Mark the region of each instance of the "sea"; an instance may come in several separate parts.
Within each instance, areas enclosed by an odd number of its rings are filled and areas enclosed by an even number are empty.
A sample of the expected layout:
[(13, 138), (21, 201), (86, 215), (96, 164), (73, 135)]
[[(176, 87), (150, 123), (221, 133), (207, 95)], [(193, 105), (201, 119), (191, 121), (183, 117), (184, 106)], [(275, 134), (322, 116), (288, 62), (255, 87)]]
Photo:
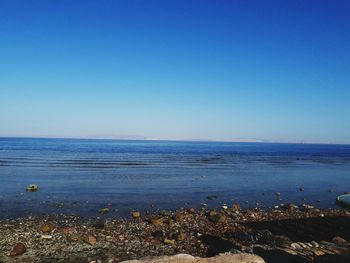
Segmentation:
[[(293, 203), (299, 205), (305, 203), (320, 208), (337, 208), (335, 200), (337, 196), (350, 191), (350, 145), (222, 142), (127, 140), (16, 138), (0, 138), (0, 218), (12, 218), (30, 216), (70, 214), (85, 217), (98, 217), (100, 208), (109, 208), (108, 216), (124, 218), (130, 216), (130, 212), (136, 210), (145, 213), (184, 208), (198, 208), (205, 206), (212, 208), (238, 203), (243, 209), (258, 206), (264, 209), (270, 209), (282, 204)], [(28, 184), (37, 184), (39, 188), (37, 192), (26, 192)]]

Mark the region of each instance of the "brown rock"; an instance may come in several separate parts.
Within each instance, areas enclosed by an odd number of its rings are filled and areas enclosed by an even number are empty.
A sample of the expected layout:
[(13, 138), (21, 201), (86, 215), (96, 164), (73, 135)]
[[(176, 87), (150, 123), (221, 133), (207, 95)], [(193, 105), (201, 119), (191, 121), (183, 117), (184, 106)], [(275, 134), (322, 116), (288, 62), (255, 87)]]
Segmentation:
[(233, 204), (231, 208), (229, 209), (233, 212), (240, 211), (241, 209), (239, 205), (237, 204)]
[(211, 210), (209, 213), (209, 217), (211, 217), (217, 215), (217, 211), (215, 210)]
[(176, 213), (175, 218), (176, 221), (178, 222), (182, 222), (183, 221), (185, 216), (184, 213), (180, 212), (178, 213)]
[(190, 212), (188, 213), (195, 214), (196, 212), (197, 211), (193, 208), (190, 208), (188, 211)]
[(289, 204), (287, 204), (280, 207), (283, 209), (289, 211), (293, 211), (299, 208), (298, 207), (298, 206), (292, 203)]
[(344, 239), (338, 236), (335, 236), (332, 240), (333, 243), (341, 245), (346, 244), (347, 244), (347, 241)]
[(42, 225), (40, 229), (42, 231), (40, 232), (47, 233), (51, 233), (54, 228), (51, 224), (45, 224), (43, 225)]
[(68, 235), (68, 240), (73, 242), (77, 242), (77, 241), (81, 240), (81, 237), (77, 234), (73, 233)]
[(141, 213), (139, 211), (136, 211), (132, 212), (132, 217), (135, 219), (137, 219), (141, 217)]
[(97, 241), (95, 237), (91, 235), (89, 236), (88, 236), (84, 238), (84, 242), (89, 244), (91, 245), (95, 245)]
[(182, 241), (186, 239), (186, 233), (181, 231), (182, 232), (179, 232), (176, 236), (176, 240), (178, 241)]
[(19, 243), (15, 245), (9, 255), (12, 257), (16, 256), (21, 255), (26, 252), (26, 247), (23, 243)]
[(209, 220), (215, 223), (222, 223), (226, 221), (226, 219), (225, 215), (221, 214), (215, 214), (211, 216), (210, 215)]
[(156, 226), (159, 226), (163, 224), (164, 222), (164, 217), (155, 217), (151, 218), (151, 223)]

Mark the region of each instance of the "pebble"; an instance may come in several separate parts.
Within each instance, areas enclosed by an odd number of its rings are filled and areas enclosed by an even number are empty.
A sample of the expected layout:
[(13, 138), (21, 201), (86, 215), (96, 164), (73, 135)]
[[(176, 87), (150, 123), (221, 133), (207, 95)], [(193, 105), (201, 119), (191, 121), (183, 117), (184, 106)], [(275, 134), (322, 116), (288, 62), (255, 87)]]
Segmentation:
[(43, 233), (50, 233), (53, 229), (54, 227), (52, 225), (48, 224), (44, 224), (40, 229)]
[(90, 244), (91, 245), (95, 245), (97, 241), (95, 237), (91, 235), (90, 235), (86, 237), (85, 237), (83, 241), (86, 243)]
[(314, 207), (310, 205), (304, 204), (302, 204), (302, 209), (305, 210), (309, 210), (314, 209)]
[(303, 248), (297, 243), (293, 243), (290, 245), (293, 249), (297, 249), (298, 250)]
[(343, 237), (335, 236), (332, 240), (333, 243), (338, 244), (347, 244), (348, 243), (345, 239), (341, 238)]
[(185, 240), (187, 235), (185, 234), (187, 233), (180, 231), (182, 232), (180, 232), (176, 235), (176, 239), (177, 241), (181, 241)]
[(175, 245), (176, 244), (175, 240), (168, 239), (164, 239), (164, 244)]
[(42, 237), (40, 238), (45, 239), (52, 239), (52, 235), (48, 235), (44, 234), (40, 236)]
[(132, 217), (135, 219), (137, 219), (141, 217), (141, 213), (139, 211), (136, 211), (132, 212)]
[(313, 247), (319, 247), (319, 244), (317, 242), (313, 241), (310, 242)]
[(209, 195), (211, 196), (207, 196), (208, 201), (209, 200), (212, 200), (217, 199), (217, 196), (215, 195)]
[(12, 257), (16, 256), (21, 255), (26, 252), (26, 246), (22, 243), (17, 243), (13, 248), (9, 255)]
[(227, 210), (228, 208), (228, 207), (225, 203), (223, 206), (222, 204), (222, 209)]
[(99, 210), (100, 215), (101, 214), (105, 214), (109, 213), (109, 208), (103, 208)]
[(158, 226), (163, 225), (164, 221), (164, 217), (153, 217), (152, 219), (151, 217), (151, 222), (153, 225)]
[(179, 212), (175, 214), (175, 219), (178, 223), (179, 222), (183, 221), (185, 217), (184, 213), (180, 212)]
[(196, 212), (197, 211), (193, 208), (190, 208), (188, 211), (190, 212), (188, 213), (195, 214)]
[(232, 212), (240, 211), (241, 209), (241, 207), (237, 204), (233, 204), (230, 209)]
[(112, 242), (113, 241), (113, 237), (111, 236), (106, 236), (106, 241), (108, 242)]
[(26, 189), (26, 191), (30, 192), (34, 192), (38, 191), (38, 185), (34, 184), (30, 184)]

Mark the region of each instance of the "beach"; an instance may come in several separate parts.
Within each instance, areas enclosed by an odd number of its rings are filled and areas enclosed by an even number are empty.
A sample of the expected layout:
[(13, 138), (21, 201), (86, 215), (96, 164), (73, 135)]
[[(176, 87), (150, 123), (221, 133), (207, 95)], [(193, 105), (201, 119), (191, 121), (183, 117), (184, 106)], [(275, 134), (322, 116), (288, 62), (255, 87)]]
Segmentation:
[(224, 253), (237, 254), (246, 253), (258, 255), (267, 262), (349, 262), (349, 251), (350, 245), (346, 240), (350, 240), (350, 232), (348, 227), (350, 223), (350, 212), (345, 210), (333, 209), (322, 210), (309, 206), (298, 207), (290, 204), (270, 211), (264, 211), (258, 208), (243, 210), (235, 203), (234, 205), (214, 210), (208, 210), (204, 208), (198, 211), (193, 209), (174, 211), (164, 211), (158, 214), (141, 214), (136, 211), (131, 214), (128, 219), (114, 219), (106, 218), (102, 215), (96, 218), (84, 219), (73, 216), (62, 215), (54, 217), (32, 217), (9, 220), (1, 220), (0, 225), (0, 262), (109, 262), (119, 262), (153, 256), (188, 254), (198, 257), (211, 257)]

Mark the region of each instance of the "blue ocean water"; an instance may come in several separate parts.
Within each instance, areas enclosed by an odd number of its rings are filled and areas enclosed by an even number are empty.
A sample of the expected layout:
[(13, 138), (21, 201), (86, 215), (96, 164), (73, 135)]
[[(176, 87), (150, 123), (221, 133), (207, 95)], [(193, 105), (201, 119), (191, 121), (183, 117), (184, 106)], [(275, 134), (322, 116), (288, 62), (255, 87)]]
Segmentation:
[[(224, 203), (231, 204), (236, 201), (243, 207), (252, 207), (259, 203), (264, 209), (283, 203), (292, 202), (298, 204), (307, 203), (322, 208), (335, 207), (335, 197), (350, 190), (350, 145), (275, 144), (265, 143), (191, 142), (64, 139), (0, 138), (0, 217), (14, 217), (32, 214), (47, 214), (70, 213), (85, 216), (97, 216), (99, 208), (110, 207), (110, 216), (126, 216), (133, 210), (149, 211), (187, 207), (199, 207), (201, 203), (207, 203), (210, 208)], [(24, 191), (31, 182), (39, 185), (39, 191), (32, 193)], [(282, 200), (276, 200), (275, 192), (280, 192)], [(211, 195), (216, 195), (218, 199), (210, 200), (206, 199)], [(299, 191), (300, 186), (305, 191)]]

